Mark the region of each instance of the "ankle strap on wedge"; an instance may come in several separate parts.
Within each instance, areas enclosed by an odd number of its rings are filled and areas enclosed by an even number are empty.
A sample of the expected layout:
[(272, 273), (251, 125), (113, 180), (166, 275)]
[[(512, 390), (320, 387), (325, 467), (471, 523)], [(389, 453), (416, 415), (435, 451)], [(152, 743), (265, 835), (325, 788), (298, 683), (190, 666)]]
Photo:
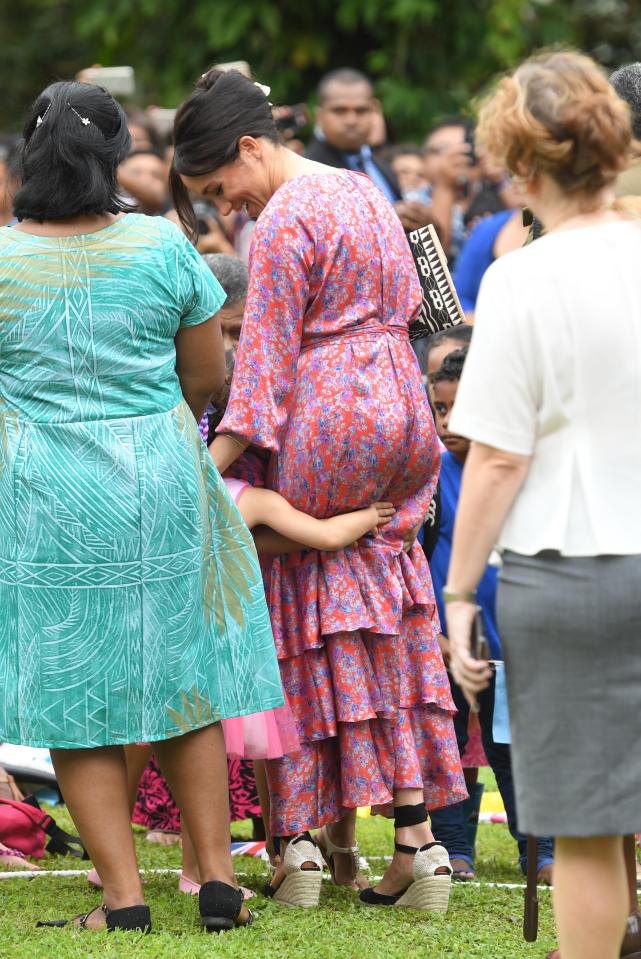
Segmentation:
[(443, 845), (439, 842), (435, 841), (424, 845), (420, 847), (413, 847), (399, 843), (400, 842), (395, 841), (394, 846), (397, 851), (410, 855), (414, 855), (418, 852), (426, 851), (433, 847)]
[(426, 822), (428, 818), (427, 808), (423, 802), (415, 805), (407, 805), (394, 807), (394, 817), (395, 829), (414, 826)]

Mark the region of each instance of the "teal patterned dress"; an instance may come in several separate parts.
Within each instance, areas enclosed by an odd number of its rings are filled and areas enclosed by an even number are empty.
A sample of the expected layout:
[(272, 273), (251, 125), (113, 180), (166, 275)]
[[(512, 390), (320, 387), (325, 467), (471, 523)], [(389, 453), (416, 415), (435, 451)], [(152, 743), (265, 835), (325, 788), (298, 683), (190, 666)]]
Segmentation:
[(182, 396), (176, 369), (174, 338), (179, 328), (202, 323), (219, 310), (225, 294), (181, 231), (165, 219), (129, 214), (96, 233), (69, 237), (37, 237), (9, 228), (0, 228), (0, 741), (60, 748), (90, 747), (167, 739), (219, 720), (279, 706), (283, 697), (261, 577), (252, 540), (202, 442), (195, 421)]

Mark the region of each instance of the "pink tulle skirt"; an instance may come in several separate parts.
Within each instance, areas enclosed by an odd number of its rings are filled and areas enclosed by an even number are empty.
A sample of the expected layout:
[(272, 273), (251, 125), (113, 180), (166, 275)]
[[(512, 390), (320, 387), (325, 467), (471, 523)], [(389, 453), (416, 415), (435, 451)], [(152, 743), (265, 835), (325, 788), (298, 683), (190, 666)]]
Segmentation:
[(290, 705), (286, 702), (283, 706), (267, 711), (229, 719), (222, 720), (227, 756), (247, 759), (275, 759), (300, 751), (300, 743)]

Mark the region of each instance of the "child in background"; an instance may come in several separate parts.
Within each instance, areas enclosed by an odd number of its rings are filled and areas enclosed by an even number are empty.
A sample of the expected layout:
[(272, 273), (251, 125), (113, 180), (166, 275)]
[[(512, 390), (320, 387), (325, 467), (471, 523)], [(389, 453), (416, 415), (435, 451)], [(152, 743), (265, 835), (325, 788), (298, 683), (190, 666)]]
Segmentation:
[[(256, 540), (260, 552), (271, 554), (280, 554), (306, 549), (334, 551), (344, 548), (366, 535), (375, 536), (380, 528), (390, 521), (395, 511), (392, 503), (378, 502), (367, 508), (325, 519), (317, 519), (294, 508), (279, 494), (271, 490), (253, 486), (238, 478), (222, 477), (237, 509), (250, 530), (260, 526), (260, 537)], [(254, 760), (255, 775), (260, 797), (269, 848), (271, 839), (268, 823), (268, 794), (262, 760), (279, 757), (297, 751), (299, 744), (290, 707), (286, 702), (281, 708), (222, 721), (228, 755)], [(198, 892), (197, 865), (191, 844), (183, 831), (183, 891)], [(216, 412), (210, 419), (210, 431), (222, 419), (229, 392), (227, 385), (215, 401)]]
[[(277, 492), (260, 487), (255, 487), (240, 479), (224, 477), (224, 481), (236, 508), (249, 528), (260, 526), (260, 551), (271, 554), (280, 554), (306, 549), (337, 551), (368, 535), (375, 536), (380, 528), (390, 522), (396, 510), (391, 503), (379, 502), (359, 510), (324, 519), (318, 519), (295, 509)], [(264, 773), (260, 761), (269, 758), (277, 758), (297, 751), (299, 743), (290, 706), (286, 703), (281, 707), (256, 714), (223, 720), (222, 724), (228, 756), (255, 760), (257, 784), (265, 819), (268, 799)], [(198, 869), (193, 846), (183, 825), (182, 829), (183, 869), (179, 884), (180, 892), (197, 894), (199, 890)], [(151, 755), (151, 746), (141, 745), (126, 747), (128, 764), (132, 767), (131, 785), (134, 789), (133, 801), (140, 776)], [(212, 432), (223, 417), (229, 394), (228, 382), (214, 402), (215, 411), (210, 418), (209, 427)], [(93, 885), (101, 886), (101, 879), (93, 868), (87, 877)]]
[(473, 326), (466, 324), (461, 324), (438, 332), (426, 338), (426, 370), (428, 377), (428, 387), (430, 375), (440, 369), (446, 356), (451, 352), (469, 347), (473, 332)]
[[(467, 347), (447, 354), (441, 367), (430, 375), (430, 387), (437, 431), (446, 451), (442, 454), (440, 483), (441, 493), (441, 521), (438, 539), (430, 561), (430, 566), (442, 629), (446, 621), (442, 599), (442, 592), (447, 578), (454, 526), (463, 470), (470, 444), (468, 440), (449, 431), (449, 422), (467, 352)], [(516, 809), (509, 746), (495, 743), (492, 731), (494, 708), (494, 680), (478, 698), (480, 722), (483, 746), (503, 800), (511, 833), (518, 844), (521, 868), (525, 874), (527, 868), (526, 837), (518, 832), (516, 824)], [(464, 881), (474, 878), (474, 865), (466, 828), (462, 804), (431, 812), (432, 826), (435, 837), (447, 847), (456, 879)], [(498, 568), (489, 564), (477, 590), (477, 601), (482, 612), (491, 659), (502, 660), (501, 643), (496, 620), (496, 594), (498, 582)], [(465, 750), (468, 736), (469, 704), (450, 675), (453, 697), (459, 712), (454, 720), (461, 756)], [(540, 838), (538, 848), (538, 881), (549, 885), (552, 880), (553, 844), (551, 838)], [(443, 633), (440, 642), (447, 665), (448, 659), (448, 639)]]
[(412, 344), (419, 363), (424, 382), (429, 391), (429, 375), (440, 367), (444, 358), (449, 352), (469, 346), (473, 331), (473, 325), (462, 323), (456, 326), (450, 327), (426, 337), (415, 340)]
[[(434, 415), (433, 403), (429, 387), (429, 374), (439, 369), (446, 355), (470, 344), (473, 328), (465, 323), (443, 330), (421, 340), (417, 340), (414, 344), (421, 367), (426, 385), (431, 408)], [(438, 536), (438, 531), (440, 524), (440, 483), (439, 481), (427, 515), (419, 539), (429, 564)]]

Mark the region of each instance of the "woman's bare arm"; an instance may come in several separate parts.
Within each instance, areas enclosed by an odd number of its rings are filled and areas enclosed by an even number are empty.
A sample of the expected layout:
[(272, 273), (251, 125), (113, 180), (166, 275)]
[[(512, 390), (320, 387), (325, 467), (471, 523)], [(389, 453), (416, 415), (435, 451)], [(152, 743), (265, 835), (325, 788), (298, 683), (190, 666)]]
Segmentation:
[(223, 341), (218, 315), (214, 315), (209, 320), (195, 326), (182, 327), (175, 336), (176, 360), (176, 369), (183, 395), (198, 422), (201, 419), (212, 395), (219, 391), (224, 383), (226, 374)]

